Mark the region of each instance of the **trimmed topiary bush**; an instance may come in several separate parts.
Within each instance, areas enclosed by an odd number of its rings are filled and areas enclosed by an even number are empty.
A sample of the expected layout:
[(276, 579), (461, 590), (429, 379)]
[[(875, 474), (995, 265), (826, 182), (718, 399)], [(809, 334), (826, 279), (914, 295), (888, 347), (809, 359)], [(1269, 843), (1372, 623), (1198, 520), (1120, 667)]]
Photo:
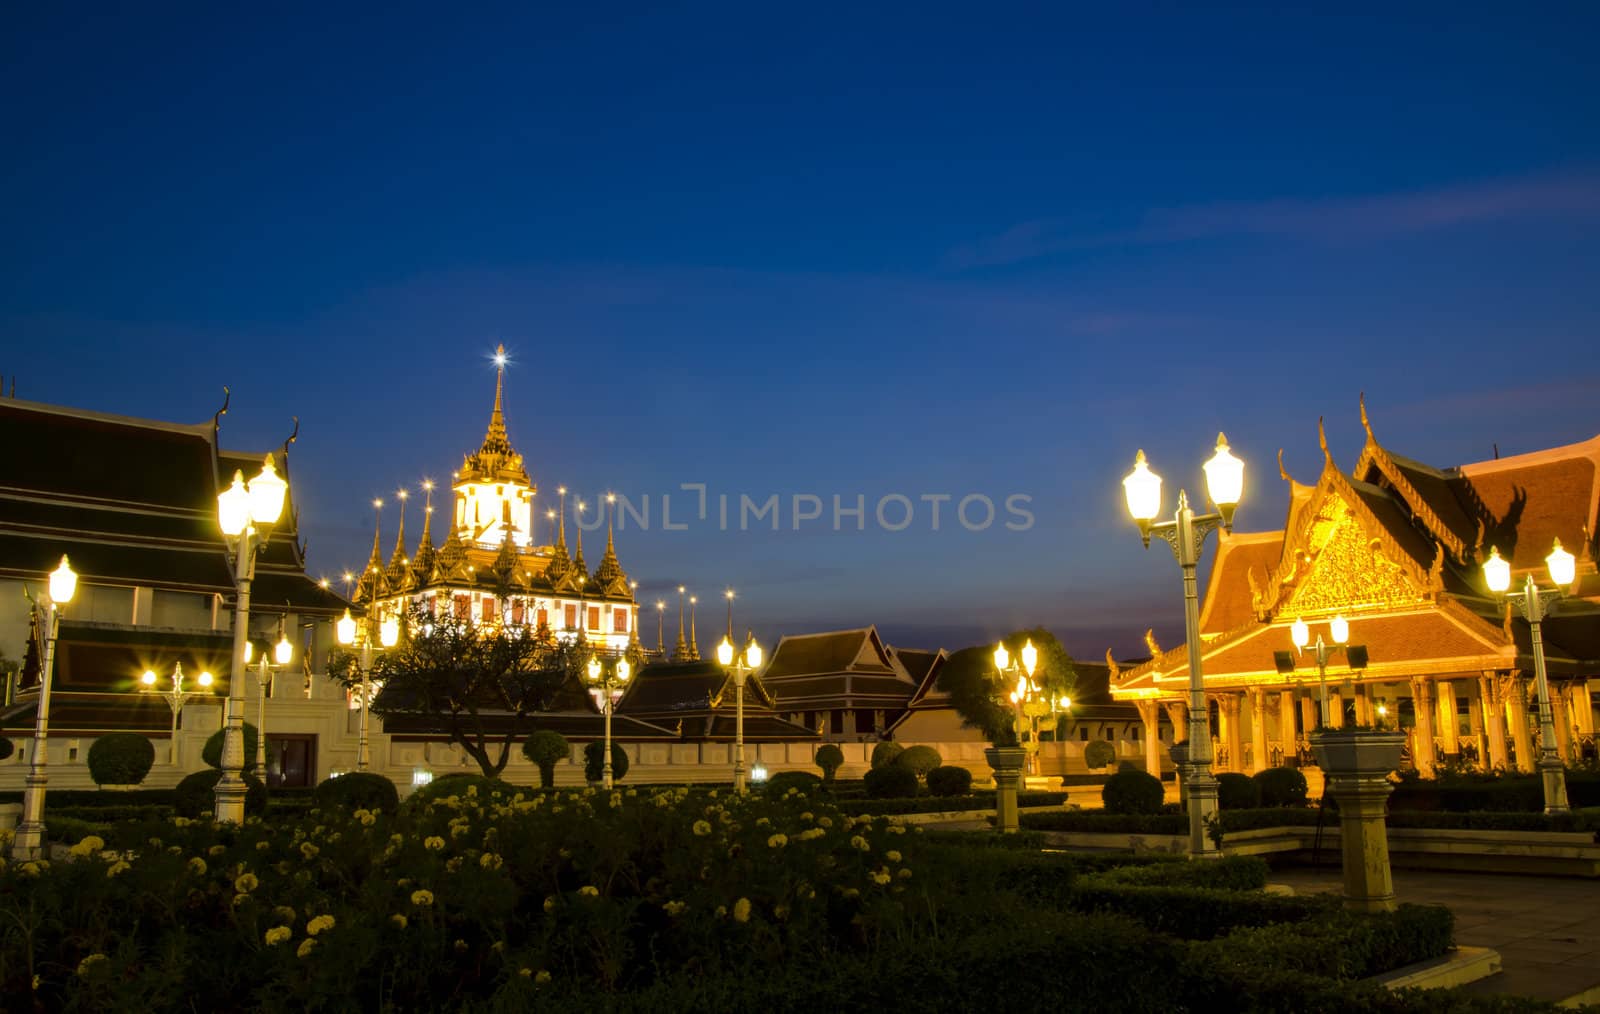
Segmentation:
[(909, 769), (921, 780), (929, 772), (939, 767), (942, 762), (942, 757), (934, 747), (923, 745), (916, 745), (906, 749), (896, 756), (893, 763)]
[(1275, 767), (1256, 773), (1253, 777), (1258, 789), (1260, 805), (1264, 807), (1302, 807), (1308, 804), (1308, 785), (1305, 777), (1298, 769), (1286, 767)]
[[(192, 773), (180, 781), (173, 791), (173, 806), (175, 815), (189, 817), (205, 817), (214, 813), (215, 801), (214, 789), (222, 776), (222, 771), (213, 769)], [(265, 784), (248, 771), (243, 776), (246, 787), (245, 811), (247, 815), (259, 815), (265, 810), (267, 803), (267, 793)]]
[(1102, 790), (1102, 799), (1107, 812), (1121, 814), (1156, 814), (1161, 810), (1164, 800), (1164, 788), (1157, 777), (1146, 772), (1134, 770), (1118, 771), (1108, 778)]
[(825, 744), (817, 750), (815, 757), (815, 763), (823, 772), (822, 779), (824, 783), (832, 783), (838, 769), (844, 764), (844, 757), (841, 749), (835, 744)]
[(1115, 750), (1111, 743), (1101, 740), (1093, 740), (1086, 745), (1084, 753), (1084, 760), (1087, 767), (1091, 769), (1100, 769), (1110, 766), (1116, 759)]
[(369, 772), (351, 772), (323, 781), (315, 789), (314, 797), (318, 806), (337, 806), (351, 810), (358, 809), (375, 810), (392, 814), (399, 809), (398, 790), (392, 781), (381, 775)]
[(150, 740), (141, 734), (126, 732), (99, 736), (88, 750), (87, 763), (90, 774), (97, 785), (135, 785), (141, 783), (153, 765), (156, 751)]
[(808, 793), (818, 791), (824, 783), (822, 778), (808, 771), (798, 770), (777, 772), (767, 779), (765, 791), (769, 794), (781, 795), (792, 788)]
[(863, 780), (867, 795), (876, 798), (899, 798), (915, 796), (919, 787), (916, 775), (910, 768), (892, 763), (885, 766), (876, 768), (867, 772)]
[(486, 800), (492, 798), (497, 791), (504, 799), (508, 799), (519, 791), (518, 787), (499, 778), (488, 778), (477, 772), (462, 771), (437, 776), (429, 784), (418, 787), (406, 798), (409, 805), (424, 805), (430, 801), (451, 796), (465, 796), (470, 794), (469, 789), (475, 790), (477, 795)]
[[(256, 761), (258, 734), (257, 727), (248, 722), (243, 722), (244, 751), (243, 770), (254, 771)], [(202, 749), (202, 761), (212, 768), (220, 768), (222, 747), (225, 729), (220, 729), (208, 738)]]
[(972, 773), (965, 768), (957, 766), (940, 766), (928, 772), (926, 776), (926, 784), (931, 794), (943, 797), (964, 795), (970, 792), (972, 780)]
[(550, 730), (537, 730), (523, 743), (522, 752), (525, 758), (538, 766), (542, 788), (550, 788), (554, 786), (556, 764), (571, 757), (570, 743), (560, 734)]
[[(586, 745), (584, 752), (585, 761), (584, 770), (586, 779), (591, 782), (603, 782), (604, 750), (604, 742), (597, 740)], [(628, 758), (621, 745), (613, 741), (611, 745), (612, 782), (620, 781), (626, 774), (629, 764)]]
[(890, 764), (905, 750), (901, 744), (891, 741), (883, 741), (874, 746), (870, 759), (870, 767), (875, 770)]
[(1249, 776), (1235, 772), (1225, 772), (1217, 775), (1219, 809), (1230, 810), (1254, 809), (1259, 805), (1259, 792), (1256, 782)]

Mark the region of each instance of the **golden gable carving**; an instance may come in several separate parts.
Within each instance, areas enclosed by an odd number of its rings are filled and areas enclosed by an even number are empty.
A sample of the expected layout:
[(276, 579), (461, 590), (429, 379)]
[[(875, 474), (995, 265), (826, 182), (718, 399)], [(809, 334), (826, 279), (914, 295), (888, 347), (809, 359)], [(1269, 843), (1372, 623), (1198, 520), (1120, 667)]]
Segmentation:
[(1363, 526), (1340, 498), (1330, 496), (1322, 505), (1311, 529), (1306, 550), (1296, 555), (1299, 580), (1278, 609), (1279, 615), (1304, 615), (1339, 612), (1352, 612), (1366, 608), (1389, 608), (1426, 602), (1426, 593), (1411, 582), (1402, 566), (1385, 556), (1381, 540), (1369, 538)]

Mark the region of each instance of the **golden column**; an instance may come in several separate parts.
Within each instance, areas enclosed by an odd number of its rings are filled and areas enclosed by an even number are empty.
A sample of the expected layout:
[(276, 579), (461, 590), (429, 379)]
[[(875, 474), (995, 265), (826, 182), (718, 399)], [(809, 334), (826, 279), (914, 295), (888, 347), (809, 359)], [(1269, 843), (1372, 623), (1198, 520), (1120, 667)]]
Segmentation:
[(1452, 681), (1443, 680), (1438, 683), (1438, 704), (1440, 731), (1443, 741), (1443, 751), (1447, 756), (1458, 757), (1460, 753), (1458, 707)]
[(1266, 717), (1266, 697), (1264, 687), (1253, 687), (1250, 691), (1252, 750), (1250, 769), (1252, 773), (1259, 772), (1268, 767), (1268, 747)]
[(1529, 723), (1526, 687), (1520, 673), (1513, 673), (1505, 690), (1507, 701), (1507, 720), (1511, 729), (1516, 756), (1516, 770), (1525, 773), (1531, 773), (1535, 770), (1534, 751)]

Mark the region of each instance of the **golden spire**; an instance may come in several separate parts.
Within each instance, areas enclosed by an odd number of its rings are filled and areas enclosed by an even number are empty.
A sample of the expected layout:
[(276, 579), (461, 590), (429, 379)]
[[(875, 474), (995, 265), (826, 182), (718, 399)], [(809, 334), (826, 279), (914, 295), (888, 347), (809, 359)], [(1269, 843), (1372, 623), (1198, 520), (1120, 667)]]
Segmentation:
[(507, 359), (503, 343), (497, 346), (494, 358), (497, 368), (497, 375), (495, 399), (487, 432), (480, 454), (510, 455), (511, 451), (503, 413), (503, 383)]
[(726, 637), (731, 644), (733, 628), (732, 616), (733, 602), (735, 594), (733, 589), (729, 588), (724, 592), (727, 603), (727, 626)]
[(674, 661), (686, 661), (688, 652), (684, 629), (684, 603), (685, 587), (680, 585), (678, 589), (679, 598), (678, 623), (678, 634), (673, 656)]
[(557, 488), (560, 499), (558, 540), (557, 545), (564, 549), (565, 545), (565, 501), (567, 490), (565, 486)]
[(424, 528), (419, 546), (419, 554), (421, 551), (420, 547), (431, 547), (432, 543), (431, 536), (431, 517), (434, 509), (431, 503), (431, 498), (434, 487), (432, 480), (425, 479), (422, 484), (426, 499), (425, 506)]
[(614, 493), (606, 493), (607, 524), (607, 541), (604, 555), (595, 575), (595, 579), (605, 595), (621, 595), (628, 587), (628, 580), (615, 553), (614, 542), (613, 524), (615, 497)]
[(402, 488), (396, 494), (399, 504), (400, 516), (395, 547), (390, 560), (387, 573), (391, 587), (397, 589), (403, 586), (407, 577), (406, 566), (407, 558), (406, 554), (404, 526), (406, 501), (408, 497), (408, 491)]
[(665, 602), (658, 600), (656, 606), (658, 613), (658, 643), (657, 654), (664, 659), (666, 658), (666, 653), (664, 645), (664, 614)]
[(375, 525), (372, 552), (369, 561), (369, 567), (374, 565), (381, 566), (380, 538), (381, 530), (381, 511), (383, 504), (382, 499), (374, 499), (372, 503), (375, 510)]
[(431, 519), (434, 508), (431, 503), (431, 497), (434, 486), (432, 480), (425, 479), (421, 484), (426, 496), (424, 526), (419, 546), (411, 561), (411, 571), (413, 587), (425, 585), (431, 581), (437, 558), (431, 535)]
[(696, 661), (700, 659), (697, 642), (697, 635), (695, 631), (695, 618), (697, 602), (697, 597), (691, 595), (689, 599), (690, 605), (690, 626), (689, 661)]
[(374, 602), (383, 592), (384, 566), (382, 560), (380, 547), (381, 533), (381, 511), (383, 504), (382, 499), (374, 499), (372, 503), (375, 510), (375, 525), (372, 552), (367, 565), (363, 571), (357, 586), (357, 601)]
[(588, 575), (583, 554), (582, 538), (583, 530), (582, 515), (586, 507), (585, 502), (578, 500), (576, 506), (577, 535), (576, 548), (573, 560), (573, 565), (579, 576), (587, 581)]

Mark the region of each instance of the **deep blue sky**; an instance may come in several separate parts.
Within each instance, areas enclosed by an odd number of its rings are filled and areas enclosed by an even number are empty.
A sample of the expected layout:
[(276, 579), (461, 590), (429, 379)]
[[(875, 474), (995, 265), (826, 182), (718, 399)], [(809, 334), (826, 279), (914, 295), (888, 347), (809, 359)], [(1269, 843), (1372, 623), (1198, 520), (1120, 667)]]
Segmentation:
[[(713, 600), (727, 583), (741, 590), (739, 623), (772, 635), (876, 622), (899, 644), (955, 647), (1019, 624), (1052, 626), (1081, 657), (1138, 651), (1143, 628), (1181, 638), (1180, 575), (1163, 549), (1140, 550), (1117, 485), (1141, 445), (1170, 485), (1194, 485), (1219, 427), (1249, 465), (1242, 529), (1281, 526), (1286, 501), (1272, 456), (1308, 481), (1318, 470), (1317, 416), (1347, 468), (1361, 444), (1356, 395), (1364, 389), (1380, 438), (1400, 452), (1445, 466), (1594, 436), (1600, 326), (1600, 16), (1593, 5), (1385, 7), (1380, 14), (1300, 17), (1278, 11), (965, 6), (514, 7), (470, 16), (435, 5), (328, 14), (328, 7), (128, 5), (12, 8), (1, 31), (0, 370), (28, 398), (184, 422), (207, 419), (232, 385), (227, 446), (275, 445), (302, 418), (292, 466), (315, 573), (333, 574), (366, 558), (372, 497), (450, 470), (481, 438), (494, 382), (485, 356), (502, 340), (515, 356), (508, 383), (511, 435), (539, 484), (652, 497), (656, 531), (621, 534), (621, 557), (649, 601), (682, 581)], [(891, 494), (1031, 495), (1032, 528), (966, 532), (946, 514), (934, 533), (925, 502), (905, 532), (878, 530), (871, 505)], [(659, 531), (659, 497), (673, 491), (675, 522), (690, 504), (679, 483), (784, 500), (783, 532), (720, 532), (712, 517), (683, 531)], [(833, 495), (868, 500), (867, 531), (832, 532)], [(793, 495), (821, 496), (825, 518), (790, 531)]]

